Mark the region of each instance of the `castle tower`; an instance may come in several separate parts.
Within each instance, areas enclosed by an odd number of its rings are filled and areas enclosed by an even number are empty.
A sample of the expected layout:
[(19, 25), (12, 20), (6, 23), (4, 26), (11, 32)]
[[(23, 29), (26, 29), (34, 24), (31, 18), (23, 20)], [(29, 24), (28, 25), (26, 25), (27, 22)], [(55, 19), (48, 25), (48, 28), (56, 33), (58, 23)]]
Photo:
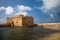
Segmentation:
[(29, 16), (25, 16), (20, 14), (21, 15), (16, 15), (12, 18), (7, 18), (7, 24), (13, 26), (17, 27), (28, 26), (33, 26), (34, 24), (34, 22), (33, 17)]
[(18, 27), (16, 26), (23, 26), (23, 22), (22, 24), (23, 20), (23, 15), (17, 15), (13, 17), (14, 25), (14, 26)]
[(14, 25), (13, 22), (13, 18), (7, 18), (7, 23), (6, 21), (7, 26), (13, 26)]
[(27, 26), (33, 26), (34, 24), (34, 22), (33, 17), (29, 16), (25, 16), (27, 17), (24, 17), (24, 24)]

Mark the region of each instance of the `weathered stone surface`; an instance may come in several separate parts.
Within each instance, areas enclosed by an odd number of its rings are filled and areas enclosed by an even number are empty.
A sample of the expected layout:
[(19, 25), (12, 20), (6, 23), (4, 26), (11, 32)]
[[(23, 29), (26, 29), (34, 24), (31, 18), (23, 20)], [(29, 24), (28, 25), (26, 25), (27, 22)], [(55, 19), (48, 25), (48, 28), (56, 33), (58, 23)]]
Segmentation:
[(56, 29), (60, 29), (60, 23), (45, 23), (41, 24), (37, 24), (37, 26), (40, 26), (45, 28)]
[(29, 16), (19, 15), (17, 15), (12, 18), (7, 18), (7, 24), (13, 25), (13, 26), (17, 27), (28, 26), (33, 26), (34, 24), (34, 22), (33, 17)]
[(18, 15), (13, 18), (14, 26), (23, 26), (22, 23), (23, 19), (23, 15)]

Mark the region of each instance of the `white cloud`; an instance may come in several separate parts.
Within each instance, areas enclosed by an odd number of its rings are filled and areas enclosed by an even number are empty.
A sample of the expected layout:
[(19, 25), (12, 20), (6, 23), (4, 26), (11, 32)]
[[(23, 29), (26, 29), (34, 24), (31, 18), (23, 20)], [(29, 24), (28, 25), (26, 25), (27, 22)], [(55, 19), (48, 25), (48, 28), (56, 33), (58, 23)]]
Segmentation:
[(43, 0), (43, 5), (40, 9), (45, 13), (47, 14), (52, 18), (56, 15), (58, 10), (54, 9), (57, 8), (60, 4), (60, 0)]
[(43, 0), (43, 6), (47, 9), (53, 8), (57, 6), (59, 4), (59, 0)]
[(28, 15), (28, 11), (31, 11), (33, 9), (31, 7), (22, 5), (17, 5), (16, 9), (18, 10), (16, 14), (15, 15), (21, 14), (25, 16)]
[(28, 12), (19, 12), (14, 15), (18, 15), (21, 14), (25, 16), (28, 15)]
[(54, 18), (54, 15), (52, 14), (49, 15), (51, 16), (49, 17)]
[(7, 15), (13, 13), (14, 12), (14, 8), (13, 8), (9, 6), (5, 9), (5, 12)]
[(3, 7), (5, 6), (1, 7), (0, 8), (0, 12), (4, 10), (4, 13), (7, 15), (9, 15), (13, 13), (16, 14), (14, 13), (19, 14), (27, 15), (29, 10), (30, 11), (33, 9), (31, 7), (22, 5), (18, 5), (15, 7), (10, 7), (12, 6)]
[(43, 0), (43, 6), (47, 9), (53, 8), (59, 5), (60, 1), (60, 0)]
[(0, 7), (0, 11), (4, 10), (7, 15), (13, 13), (14, 12), (14, 8), (9, 6), (7, 7)]
[(17, 9), (21, 11), (23, 11), (28, 10), (28, 11), (32, 10), (32, 8), (28, 6), (21, 5), (17, 5)]
[(3, 7), (0, 7), (0, 11), (5, 10), (5, 7), (1, 6)]

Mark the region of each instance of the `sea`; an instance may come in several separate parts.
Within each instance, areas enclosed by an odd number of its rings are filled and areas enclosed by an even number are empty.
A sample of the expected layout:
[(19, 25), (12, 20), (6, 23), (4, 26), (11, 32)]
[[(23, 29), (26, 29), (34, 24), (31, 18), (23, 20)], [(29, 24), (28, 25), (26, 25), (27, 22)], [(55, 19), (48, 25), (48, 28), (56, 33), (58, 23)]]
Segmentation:
[(49, 29), (41, 27), (0, 27), (0, 40), (60, 40), (60, 30)]

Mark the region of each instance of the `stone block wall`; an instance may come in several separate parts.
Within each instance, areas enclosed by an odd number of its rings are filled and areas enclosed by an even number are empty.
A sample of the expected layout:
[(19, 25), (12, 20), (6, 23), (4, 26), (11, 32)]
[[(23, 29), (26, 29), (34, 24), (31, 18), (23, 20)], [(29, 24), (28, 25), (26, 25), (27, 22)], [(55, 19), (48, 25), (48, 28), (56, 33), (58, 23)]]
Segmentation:
[(26, 16), (24, 20), (25, 21), (25, 25), (29, 26), (33, 26), (34, 22), (33, 17), (29, 16)]
[(13, 18), (14, 24), (14, 26), (24, 26), (22, 25), (23, 15), (18, 15)]
[(7, 18), (7, 23), (12, 25), (16, 27), (22, 26), (20, 27), (25, 26), (33, 26), (34, 24), (34, 22), (33, 17), (29, 16), (17, 15), (12, 18)]

